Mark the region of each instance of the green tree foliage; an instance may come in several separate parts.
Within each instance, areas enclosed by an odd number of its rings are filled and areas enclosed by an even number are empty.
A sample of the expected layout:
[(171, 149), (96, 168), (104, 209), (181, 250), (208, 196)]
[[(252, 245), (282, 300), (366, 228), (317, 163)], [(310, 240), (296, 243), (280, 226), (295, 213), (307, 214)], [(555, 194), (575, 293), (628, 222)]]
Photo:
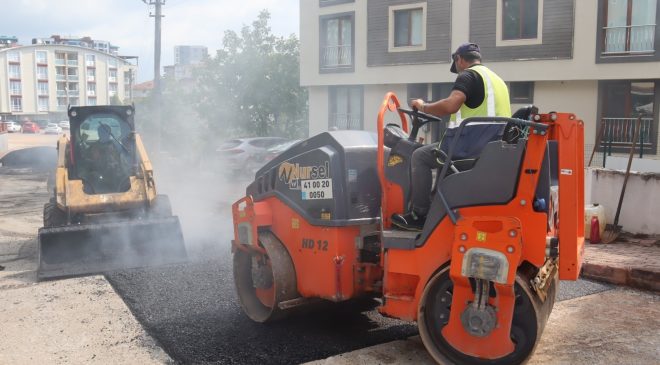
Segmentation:
[(262, 11), (252, 25), (243, 27), (240, 33), (225, 31), (222, 47), (217, 53), (197, 75), (195, 107), (199, 115), (208, 118), (209, 127), (216, 131), (221, 131), (243, 136), (270, 136), (303, 137), (307, 135), (307, 93), (299, 84), (299, 41), (296, 36), (278, 37), (272, 34), (269, 24), (270, 15), (268, 11)]
[(216, 149), (222, 140), (238, 137), (263, 136), (276, 136), (299, 138), (307, 136), (307, 91), (299, 86), (299, 42), (296, 36), (278, 37), (272, 34), (268, 23), (271, 15), (263, 10), (251, 25), (243, 27), (240, 33), (226, 30), (221, 48), (214, 57), (193, 68), (191, 76), (177, 80), (171, 72), (162, 81), (162, 95), (158, 114), (153, 93), (144, 99), (134, 100), (136, 108), (136, 125), (150, 151), (159, 150), (168, 154), (183, 157), (189, 155), (201, 157)]

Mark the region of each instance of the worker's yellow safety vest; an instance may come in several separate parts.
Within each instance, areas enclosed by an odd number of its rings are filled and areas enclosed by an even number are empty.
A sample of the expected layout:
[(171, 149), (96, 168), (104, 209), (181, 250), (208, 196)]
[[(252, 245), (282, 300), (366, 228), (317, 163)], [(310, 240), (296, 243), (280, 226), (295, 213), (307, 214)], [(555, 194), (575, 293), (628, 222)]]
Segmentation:
[(457, 113), (451, 115), (450, 122), (448, 128), (457, 128), (463, 120), (470, 117), (485, 116), (511, 117), (511, 110), (509, 92), (506, 83), (495, 73), (483, 65), (475, 65), (469, 68), (476, 72), (482, 77), (484, 84), (484, 99), (482, 103), (475, 108), (471, 108), (463, 104)]

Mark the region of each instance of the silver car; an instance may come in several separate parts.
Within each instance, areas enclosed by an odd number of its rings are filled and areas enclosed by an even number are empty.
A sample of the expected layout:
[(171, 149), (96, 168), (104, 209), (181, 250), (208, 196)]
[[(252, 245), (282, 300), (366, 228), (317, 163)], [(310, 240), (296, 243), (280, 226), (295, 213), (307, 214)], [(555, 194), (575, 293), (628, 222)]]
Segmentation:
[(21, 125), (13, 121), (6, 121), (8, 122), (3, 122), (1, 123), (5, 124), (6, 128), (9, 133), (16, 133), (14, 132), (20, 133), (22, 130)]
[(62, 132), (62, 128), (55, 123), (48, 123), (48, 124), (44, 131), (45, 134), (61, 134)]
[(216, 150), (220, 157), (220, 161), (221, 167), (232, 173), (239, 174), (248, 173), (252, 172), (252, 166), (257, 163), (256, 159), (261, 155), (269, 148), (287, 141), (287, 139), (279, 137), (254, 137), (252, 138), (239, 138), (225, 141)]

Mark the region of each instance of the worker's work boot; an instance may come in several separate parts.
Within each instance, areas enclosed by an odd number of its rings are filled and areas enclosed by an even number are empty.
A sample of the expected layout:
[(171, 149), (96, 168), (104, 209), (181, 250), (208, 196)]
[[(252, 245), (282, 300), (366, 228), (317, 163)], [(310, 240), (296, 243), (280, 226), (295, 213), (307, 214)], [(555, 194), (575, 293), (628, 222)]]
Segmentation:
[(416, 214), (413, 210), (405, 214), (394, 214), (392, 217), (392, 223), (396, 226), (402, 229), (412, 231), (421, 231), (424, 225), (427, 216), (423, 216)]

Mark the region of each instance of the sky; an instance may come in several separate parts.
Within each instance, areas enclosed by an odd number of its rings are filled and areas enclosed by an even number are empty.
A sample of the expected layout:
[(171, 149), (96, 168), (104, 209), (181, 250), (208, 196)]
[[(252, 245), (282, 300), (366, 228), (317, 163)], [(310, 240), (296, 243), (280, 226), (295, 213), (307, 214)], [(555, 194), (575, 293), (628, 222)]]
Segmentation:
[[(32, 38), (44, 38), (52, 35), (84, 37), (89, 36), (93, 39), (105, 40), (119, 47), (120, 55), (139, 56), (138, 78), (140, 82), (152, 79), (153, 75), (154, 29), (154, 18), (149, 17), (149, 7), (141, 0), (0, 0), (2, 15), (0, 22), (0, 35), (16, 36), (23, 45), (31, 44)], [(220, 48), (224, 31), (229, 29), (237, 31), (244, 25), (251, 24), (261, 10), (268, 9), (271, 14), (271, 27), (274, 34), (284, 36), (299, 34), (299, 0), (166, 0), (163, 8), (161, 66), (174, 64), (174, 45), (199, 45), (208, 46), (210, 55), (214, 55), (216, 49)]]

